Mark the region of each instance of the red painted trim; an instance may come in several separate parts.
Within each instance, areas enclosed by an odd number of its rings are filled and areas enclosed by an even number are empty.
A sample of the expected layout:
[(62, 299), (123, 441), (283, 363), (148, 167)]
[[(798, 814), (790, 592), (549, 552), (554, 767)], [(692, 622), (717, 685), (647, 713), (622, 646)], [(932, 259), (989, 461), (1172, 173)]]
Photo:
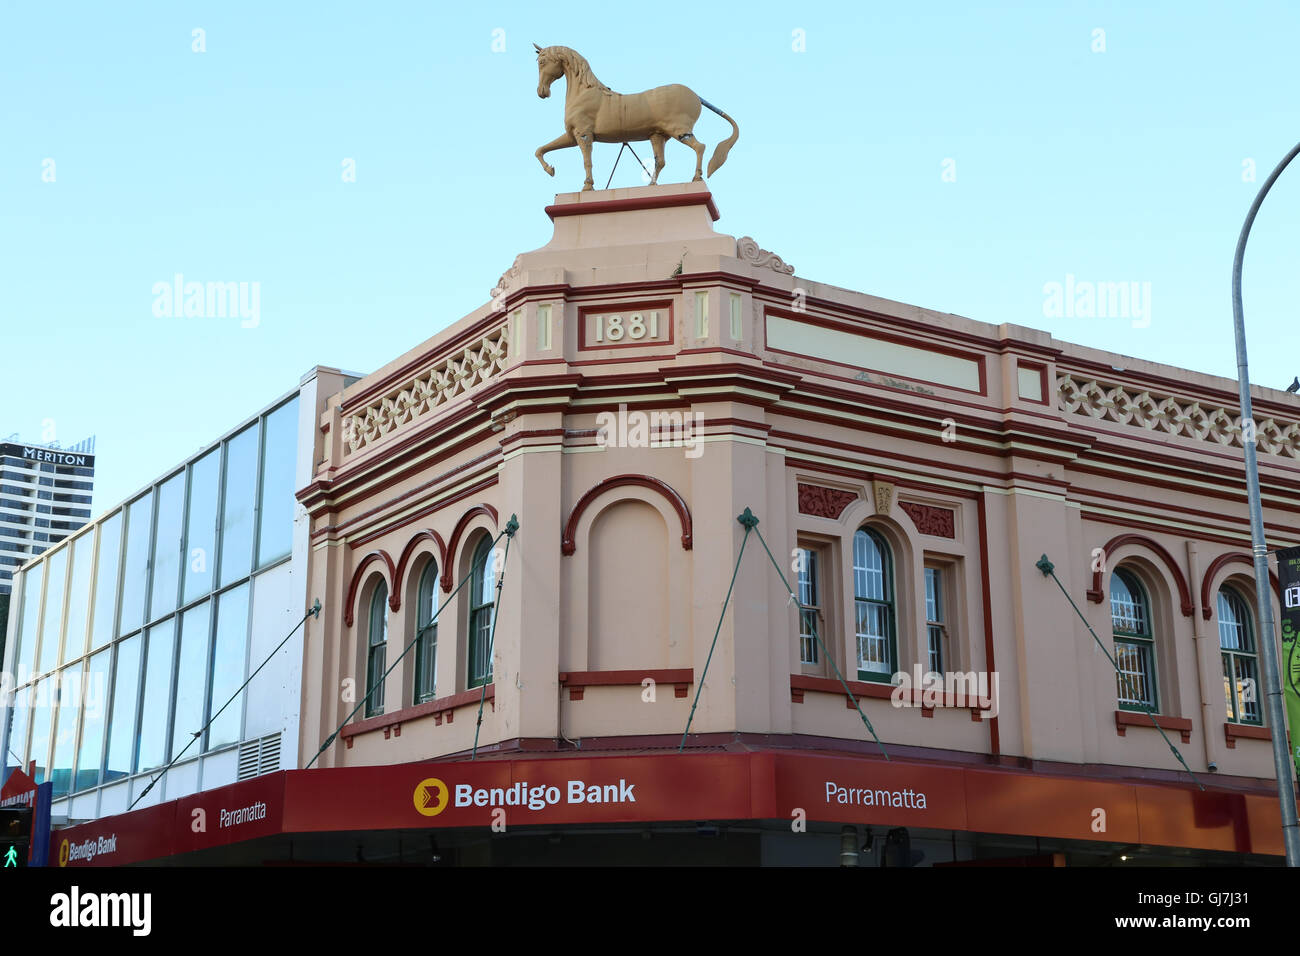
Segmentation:
[(589, 489), (578, 501), (565, 524), (561, 545), (562, 555), (571, 556), (577, 550), (574, 537), (579, 519), (595, 498), (604, 492), (613, 488), (629, 485), (643, 487), (660, 494), (671, 504), (678, 514), (682, 529), (681, 539), (683, 550), (692, 550), (693, 523), (688, 506), (679, 494), (667, 483), (647, 475), (625, 474), (605, 479)]
[(447, 550), (447, 556), (444, 563), (441, 581), (442, 590), (446, 593), (450, 593), (452, 586), (452, 566), (456, 559), (459, 544), (468, 524), (475, 516), (482, 515), (487, 516), (492, 522), (495, 528), (498, 524), (498, 514), (495, 508), (489, 504), (479, 504), (466, 511), (458, 521), (451, 535)]
[(400, 591), (405, 575), (405, 571), (409, 561), (418, 545), (423, 541), (433, 541), (437, 549), (438, 567), (444, 567), (447, 559), (447, 550), (446, 545), (437, 531), (426, 529), (418, 532), (410, 539), (404, 548), (396, 567), (395, 578), (395, 590)]
[[(1054, 396), (1049, 386), (1048, 367), (1037, 362), (1021, 362), (1017, 360), (1016, 400), (1050, 407), (1053, 403)], [(1019, 391), (1018, 370), (1022, 369), (1039, 372), (1040, 387), (1043, 398), (1039, 400), (1027, 399), (1020, 396)]]
[[(1152, 539), (1139, 534), (1125, 533), (1112, 538), (1103, 548), (1103, 554), (1107, 559), (1116, 549), (1130, 544), (1143, 547), (1159, 557), (1174, 576), (1178, 589), (1183, 616), (1192, 616), (1194, 610), (1189, 586), (1185, 577), (1170, 553), (1161, 545)], [(1103, 570), (1093, 570), (1093, 586), (1087, 593), (1088, 600), (1093, 603), (1101, 603), (1106, 597), (1102, 584)]]
[(391, 558), (382, 548), (365, 555), (355, 569), (348, 589), (345, 610), (345, 625), (352, 628), (354, 621), (354, 604), (368, 565), (377, 560), (382, 561), (388, 573), (386, 584), (389, 589), (389, 604), (391, 609), (397, 611), (401, 603), (395, 606), (392, 601), (396, 595), (395, 581), (396, 577), (395, 568)]
[[(673, 345), (675, 341), (675, 313), (673, 299), (664, 300), (648, 300), (586, 305), (578, 307), (578, 351), (591, 350), (642, 348)], [(609, 314), (648, 311), (659, 311), (667, 313), (667, 338), (634, 340), (615, 343), (599, 342), (588, 342), (586, 337), (587, 327), (587, 317), (592, 314), (603, 315)]]
[[(1224, 554), (1215, 558), (1206, 569), (1202, 579), (1200, 598), (1203, 619), (1207, 621), (1212, 619), (1215, 611), (1210, 602), (1210, 590), (1214, 580), (1221, 569), (1228, 564), (1238, 563), (1245, 564), (1251, 567), (1253, 572), (1254, 564), (1253, 558), (1249, 554), (1237, 552)], [(1269, 568), (1269, 577), (1276, 595), (1281, 599), (1280, 582), (1275, 573)]]
[(1268, 727), (1224, 722), (1224, 732), (1227, 749), (1235, 749), (1237, 739), (1246, 739), (1271, 740), (1271, 731)]
[(559, 682), (562, 686), (577, 687), (602, 686), (641, 686), (646, 677), (658, 684), (694, 683), (693, 668), (679, 668), (677, 669), (656, 669), (603, 671), (559, 672)]
[(556, 218), (580, 215), (590, 215), (651, 209), (681, 207), (696, 205), (705, 205), (715, 223), (720, 216), (709, 191), (658, 197), (635, 198), (547, 205), (544, 210), (553, 222)]
[[(404, 514), (397, 518), (380, 519), (367, 533), (350, 539), (353, 545), (359, 545), (387, 535), (396, 529), (404, 528), (424, 517), (466, 498), (479, 494), (498, 483), (498, 474), (494, 461), (485, 476), (471, 485), (449, 494), (433, 495), (434, 502), (419, 511)], [(371, 511), (371, 515), (383, 511), (408, 498), (418, 496), (418, 488), (391, 499)], [(332, 528), (337, 533), (356, 523), (355, 518)]]
[[(802, 702), (807, 691), (843, 695), (847, 709), (854, 709), (854, 702), (844, 691), (844, 685), (837, 679), (800, 674), (790, 674), (792, 701)], [(892, 700), (897, 688), (892, 684), (858, 681), (845, 681), (854, 698)], [(911, 707), (922, 710), (922, 716), (932, 717), (934, 708), (923, 705), (923, 689), (912, 688), (909, 693)], [(943, 694), (941, 706), (947, 709), (956, 708), (954, 695)], [(959, 709), (969, 709), (978, 715), (979, 707), (969, 708), (964, 706)]]
[(1115, 719), (1118, 736), (1126, 736), (1126, 728), (1131, 727), (1147, 727), (1153, 729), (1153, 720), (1162, 730), (1179, 732), (1183, 743), (1190, 743), (1193, 722), (1189, 719), (1163, 715), (1149, 715), (1145, 713), (1117, 710), (1115, 712)]
[(340, 729), (339, 736), (346, 740), (372, 731), (383, 730), (387, 739), (392, 728), (396, 730), (396, 736), (400, 736), (400, 724), (425, 716), (434, 715), (438, 724), (442, 724), (442, 717), (447, 716), (450, 724), (450, 712), (468, 705), (477, 706), (481, 698), (491, 701), (494, 709), (495, 683), (486, 685), (486, 692), (478, 687), (424, 703), (407, 707), (390, 714), (383, 714), (353, 722)]

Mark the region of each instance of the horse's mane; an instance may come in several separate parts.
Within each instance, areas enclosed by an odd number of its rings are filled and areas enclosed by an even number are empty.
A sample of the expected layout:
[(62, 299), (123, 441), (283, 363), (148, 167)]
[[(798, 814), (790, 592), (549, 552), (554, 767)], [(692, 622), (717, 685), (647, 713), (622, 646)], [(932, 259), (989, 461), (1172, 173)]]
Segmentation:
[(613, 92), (595, 76), (588, 61), (580, 54), (570, 48), (562, 46), (548, 47), (548, 52), (552, 52), (559, 56), (566, 66), (566, 74), (570, 74), (570, 82), (575, 83), (580, 89), (593, 86), (600, 90), (607, 92)]

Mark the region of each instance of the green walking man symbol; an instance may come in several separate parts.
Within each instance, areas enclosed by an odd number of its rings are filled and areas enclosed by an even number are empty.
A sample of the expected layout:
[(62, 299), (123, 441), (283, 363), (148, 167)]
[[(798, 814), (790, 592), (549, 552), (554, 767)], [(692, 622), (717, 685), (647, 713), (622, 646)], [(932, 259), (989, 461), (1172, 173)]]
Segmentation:
[(15, 846), (11, 845), (6, 853), (4, 867), (17, 867), (17, 851)]

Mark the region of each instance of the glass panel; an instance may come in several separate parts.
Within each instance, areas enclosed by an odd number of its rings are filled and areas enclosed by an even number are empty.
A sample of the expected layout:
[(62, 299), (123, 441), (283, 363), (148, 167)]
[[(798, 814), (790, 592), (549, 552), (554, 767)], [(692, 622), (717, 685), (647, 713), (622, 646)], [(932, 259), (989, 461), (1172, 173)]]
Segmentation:
[(135, 755), (135, 734), (141, 660), (142, 634), (137, 634), (117, 644), (116, 652), (116, 668), (114, 676), (108, 747), (104, 783), (132, 774), (134, 769)]
[(143, 622), (145, 596), (147, 583), (153, 497), (151, 492), (128, 506), (124, 571), (122, 587), (120, 633), (128, 633), (140, 627)]
[(437, 586), (437, 568), (434, 562), (430, 561), (423, 572), (420, 581), (417, 618), (416, 673), (414, 692), (416, 703), (434, 698), (436, 685), (436, 662), (438, 597)]
[(46, 673), (54, 669), (57, 664), (60, 645), (64, 590), (67, 576), (68, 548), (63, 547), (48, 559), (47, 570), (49, 575), (41, 633), (38, 672)]
[(205, 602), (185, 612), (182, 619), (171, 754), (173, 758), (185, 751), (186, 755), (197, 755), (202, 750), (198, 743), (184, 750), (194, 739), (193, 735), (202, 728), (204, 722), (210, 621), (210, 602)]
[(1139, 707), (1154, 707), (1153, 687), (1151, 679), (1150, 658), (1150, 647), (1144, 643), (1133, 643), (1117, 641), (1115, 645), (1115, 656), (1118, 667), (1117, 680), (1117, 689), (1118, 699), (1121, 704)]
[(221, 557), (221, 582), (223, 586), (246, 576), (250, 570), (253, 531), (254, 505), (257, 487), (258, 427), (256, 423), (230, 439), (226, 446), (224, 514), (222, 524)]
[(30, 680), (35, 666), (41, 592), (45, 562), (40, 562), (22, 574), (23, 586), (22, 613), (18, 638), (19, 643), (14, 658), (18, 662), (16, 678), (20, 683)]
[(290, 553), (292, 543), (295, 502), (294, 494), (295, 488), (298, 427), (298, 400), (294, 398), (267, 416), (264, 449), (262, 485), (260, 499), (258, 567)]
[(1235, 666), (1235, 675), (1236, 699), (1240, 722), (1261, 723), (1261, 718), (1259, 707), (1259, 691), (1256, 675), (1256, 663), (1254, 658), (1243, 655), (1232, 655)]
[(1230, 721), (1237, 721), (1237, 716), (1234, 705), (1235, 704), (1232, 683), (1233, 667), (1230, 654), (1222, 654), (1223, 680), (1226, 708), (1226, 719)]
[(142, 702), (139, 744), (138, 770), (143, 771), (158, 768), (167, 762), (168, 718), (170, 711), (173, 665), (175, 617), (149, 629), (147, 639), (144, 698)]
[(1229, 590), (1221, 590), (1217, 597), (1217, 603), (1220, 643), (1222, 649), (1249, 651), (1253, 650), (1253, 643), (1249, 630), (1249, 620), (1245, 605), (1239, 596)]
[(179, 578), (179, 565), (185, 474), (181, 472), (166, 480), (158, 489), (158, 503), (155, 536), (149, 619), (154, 620), (176, 609)]
[(9, 751), (5, 756), (3, 763), (8, 765), (10, 760), (15, 765), (25, 768), (27, 757), (26, 751), (30, 712), (29, 699), (31, 690), (24, 688), (15, 693), (11, 713), (8, 743)]
[(854, 565), (855, 597), (873, 600), (886, 600), (885, 568), (883, 551), (872, 535), (860, 529), (854, 536)]
[(372, 716), (383, 712), (384, 698), (383, 678), (386, 665), (386, 648), (388, 621), (387, 590), (386, 585), (381, 582), (372, 595), (368, 617), (367, 696), (365, 711), (367, 716)]
[(220, 449), (215, 449), (191, 465), (188, 509), (186, 521), (187, 549), (184, 574), (184, 604), (212, 591), (213, 586), (213, 571), (216, 561), (215, 541), (219, 486)]
[(1111, 577), (1110, 594), (1113, 630), (1144, 636), (1150, 634), (1145, 605), (1140, 587), (1117, 572)]
[(492, 606), (494, 578), (491, 539), (484, 537), (474, 552), (471, 589), (473, 609), (471, 613), (469, 641), (470, 653), (468, 686), (474, 687), (491, 681), (491, 655), (489, 645), (493, 615)]
[(857, 620), (857, 635), (859, 659), (858, 666), (860, 671), (869, 671), (882, 674), (892, 674), (889, 643), (888, 613), (889, 609), (887, 605), (863, 600), (856, 600)]
[(28, 759), (36, 762), (35, 782), (41, 783), (48, 779), (48, 750), (54, 704), (53, 695), (54, 680), (48, 678), (35, 686), (31, 700), (32, 716), (32, 733), (31, 744)]
[(819, 663), (819, 648), (813, 629), (815, 625), (815, 609), (819, 606), (817, 580), (818, 573), (816, 552), (806, 549), (800, 549), (801, 555), (797, 583), (800, 608), (799, 616), (800, 660), (802, 664), (815, 665)]
[[(209, 720), (225, 703), (245, 680), (245, 656), (248, 638), (248, 615), (249, 585), (244, 584), (219, 596), (212, 668), (212, 689), (208, 709)], [(237, 699), (225, 709), (208, 730), (208, 749), (239, 741), (242, 727), (242, 701)]]
[(99, 530), (99, 554), (96, 572), (94, 617), (92, 627), (91, 650), (96, 649), (105, 645), (116, 635), (114, 625), (116, 617), (118, 576), (120, 559), (122, 520), (122, 511), (101, 522)]
[(82, 790), (98, 785), (107, 714), (109, 687), (108, 682), (111, 650), (106, 649), (90, 657), (86, 687), (81, 739), (76, 768), (74, 790)]
[(67, 611), (64, 645), (61, 664), (80, 657), (85, 652), (86, 636), (87, 608), (90, 600), (90, 574), (94, 548), (94, 531), (82, 535), (73, 542)]
[(941, 570), (934, 568), (925, 568), (926, 608), (927, 621), (941, 623), (945, 620), (942, 616), (941, 581)]
[(76, 739), (83, 695), (82, 664), (78, 663), (59, 672), (59, 700), (55, 730), (54, 752), (50, 777), (53, 784), (53, 795), (57, 797), (66, 795), (72, 786), (73, 764), (76, 751)]

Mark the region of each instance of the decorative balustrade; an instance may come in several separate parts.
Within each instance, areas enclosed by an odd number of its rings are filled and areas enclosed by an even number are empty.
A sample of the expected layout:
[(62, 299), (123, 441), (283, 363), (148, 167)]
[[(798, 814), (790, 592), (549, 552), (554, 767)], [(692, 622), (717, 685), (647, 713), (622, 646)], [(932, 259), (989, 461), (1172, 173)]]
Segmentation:
[(401, 386), (344, 417), (342, 427), (345, 457), (353, 454), (379, 440), (402, 425), (424, 416), (495, 377), (506, 367), (509, 353), (508, 325), (504, 324), (485, 335), (478, 342), (440, 360)]
[[(1197, 402), (1091, 379), (1077, 380), (1066, 374), (1057, 378), (1057, 405), (1065, 412), (1203, 441), (1214, 441), (1223, 446), (1242, 447), (1250, 429), (1244, 426), (1236, 409), (1204, 406)], [(1300, 458), (1300, 422), (1280, 422), (1271, 418), (1255, 418), (1254, 433), (1257, 452)]]

